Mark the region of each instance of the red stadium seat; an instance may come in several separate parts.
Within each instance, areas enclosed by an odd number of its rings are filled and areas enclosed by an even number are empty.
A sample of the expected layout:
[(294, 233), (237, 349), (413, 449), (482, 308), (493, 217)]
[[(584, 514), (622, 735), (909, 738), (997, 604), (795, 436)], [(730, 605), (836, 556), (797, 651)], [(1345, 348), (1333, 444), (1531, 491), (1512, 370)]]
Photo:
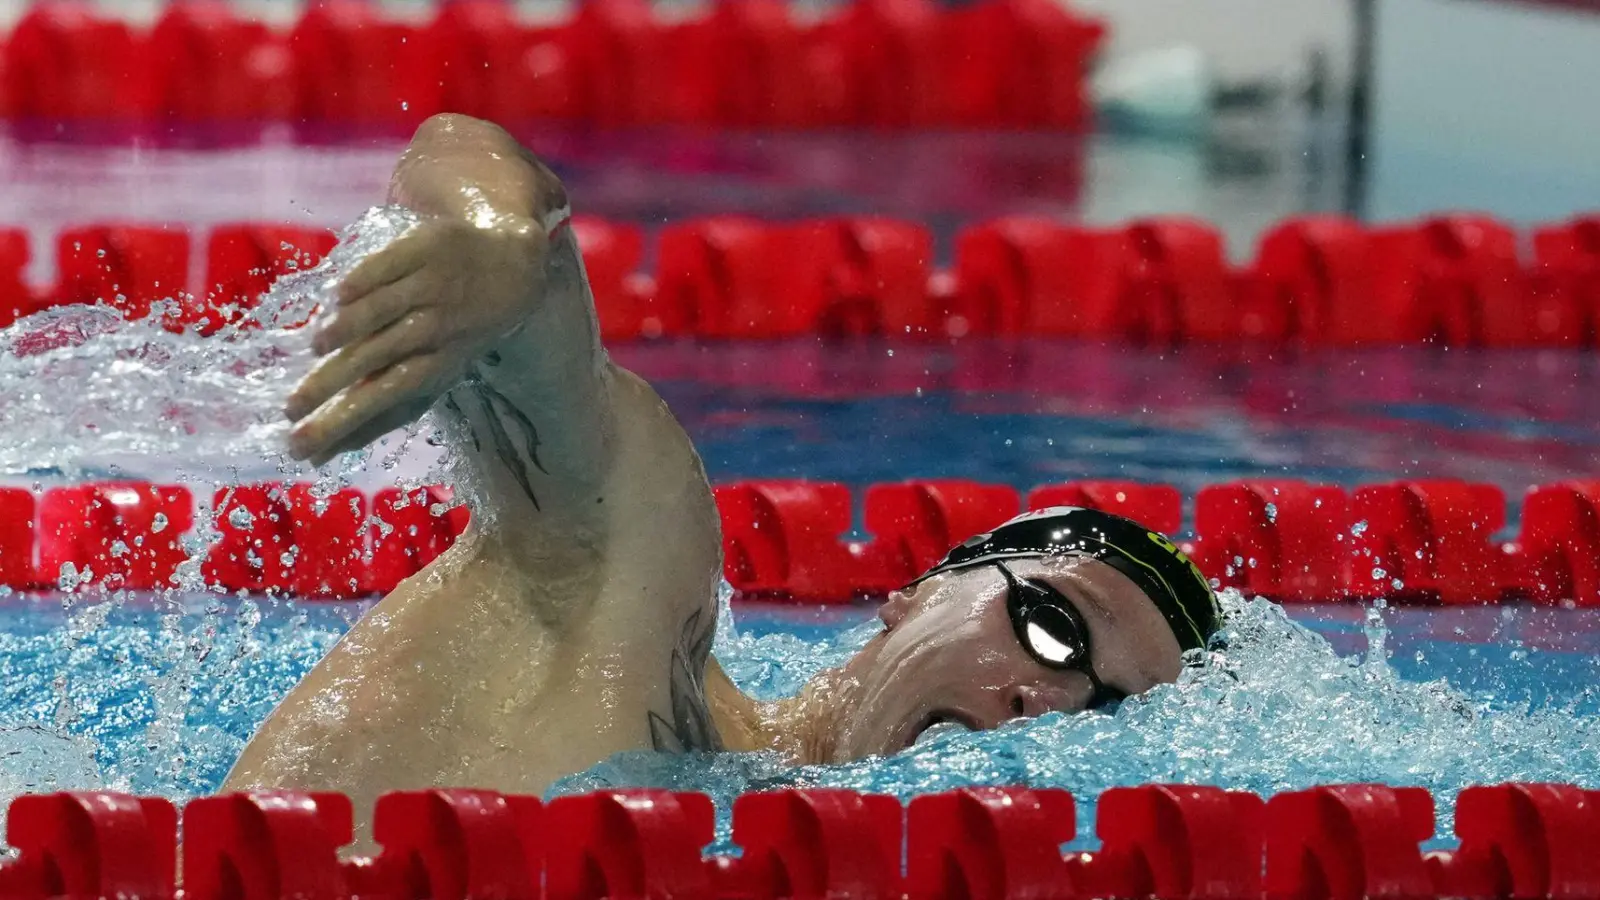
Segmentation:
[(187, 230), (151, 225), (107, 224), (68, 229), (57, 238), (58, 301), (64, 303), (102, 303), (115, 307), (132, 320), (149, 316), (156, 301), (169, 301), (164, 317), (169, 327), (178, 328), (198, 323), (192, 308), (181, 299), (188, 286), (190, 239)]

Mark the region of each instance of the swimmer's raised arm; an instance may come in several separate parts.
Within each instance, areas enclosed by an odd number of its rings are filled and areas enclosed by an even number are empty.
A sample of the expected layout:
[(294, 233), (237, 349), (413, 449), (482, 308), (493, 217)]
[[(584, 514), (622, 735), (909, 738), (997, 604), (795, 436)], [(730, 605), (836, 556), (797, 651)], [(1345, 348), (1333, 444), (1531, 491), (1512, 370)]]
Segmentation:
[[(678, 480), (704, 480), (687, 440), (650, 388), (611, 364), (599, 341), (596, 313), (570, 226), (565, 190), (555, 175), (494, 124), (459, 116), (436, 116), (421, 127), (394, 171), (390, 199), (423, 215), (422, 224), (358, 265), (341, 284), (336, 307), (313, 338), (322, 360), (292, 395), (286, 412), (295, 423), (289, 440), (295, 456), (320, 462), (414, 420), (437, 401), (445, 418), (456, 426), (457, 449), (471, 460), (482, 484), (479, 512), (497, 520), (496, 531), (519, 539), (517, 557), (538, 556), (544, 547), (560, 557), (576, 544), (598, 553), (610, 515), (607, 481), (617, 472), (619, 440), (654, 449), (652, 463)], [(629, 466), (644, 462), (635, 449)]]

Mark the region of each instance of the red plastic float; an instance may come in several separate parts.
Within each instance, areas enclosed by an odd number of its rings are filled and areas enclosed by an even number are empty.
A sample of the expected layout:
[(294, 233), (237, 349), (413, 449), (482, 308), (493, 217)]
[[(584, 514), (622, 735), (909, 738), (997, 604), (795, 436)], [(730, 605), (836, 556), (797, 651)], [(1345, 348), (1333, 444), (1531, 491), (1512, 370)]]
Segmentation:
[(366, 126), (386, 129), (411, 127), (442, 109), (443, 56), (428, 30), (381, 16), (378, 7), (356, 0), (337, 0), (308, 7), (287, 38), (292, 64), (293, 107), (291, 121), (312, 126)]
[(58, 584), (67, 565), (75, 568), (74, 584), (87, 581), (115, 589), (160, 589), (170, 587), (172, 575), (186, 556), (179, 540), (193, 525), (193, 500), (187, 488), (132, 482), (106, 482), (47, 490), (38, 504), (38, 584)]
[(367, 499), (358, 491), (346, 488), (320, 500), (306, 484), (240, 485), (216, 491), (213, 507), (214, 526), (222, 533), (202, 568), (206, 583), (226, 588), (287, 593), (306, 598), (351, 598), (366, 592), (370, 580), (364, 560)]
[(931, 234), (920, 224), (889, 219), (860, 217), (803, 223), (787, 228), (782, 236), (780, 303), (795, 314), (788, 326), (810, 333), (838, 336), (873, 334), (920, 337), (934, 332), (936, 324), (930, 315), (927, 290), (933, 255)]
[(1060, 848), (1076, 836), (1075, 807), (1072, 796), (1060, 790), (980, 787), (912, 798), (907, 807), (907, 825), (905, 893), (908, 900), (999, 900), (1016, 897), (1080, 896)]
[(894, 900), (898, 898), (904, 810), (896, 798), (838, 790), (815, 789), (746, 794), (734, 800), (732, 841), (742, 850), (738, 859), (719, 857), (713, 861), (716, 895), (751, 900), (804, 900), (848, 897), (854, 900)]
[(1097, 801), (1096, 830), (1103, 846), (1074, 865), (1075, 885), (1084, 897), (1158, 897), (1164, 900), (1231, 900), (1261, 896), (1264, 804), (1257, 795), (1207, 786), (1173, 785), (1150, 785), (1109, 789)]
[(1373, 308), (1373, 271), (1370, 242), (1363, 225), (1351, 218), (1328, 216), (1290, 218), (1263, 233), (1255, 259), (1238, 283), (1241, 331), (1245, 337), (1266, 342), (1303, 342), (1307, 344), (1341, 346), (1375, 342), (1398, 342), (1402, 339), (1389, 318)]
[(1247, 593), (1289, 602), (1320, 602), (1342, 597), (1348, 560), (1351, 554), (1349, 498), (1342, 488), (1286, 480), (1244, 482), (1203, 487), (1195, 498), (1196, 564), (1223, 587), (1236, 587)]
[(1419, 844), (1433, 836), (1433, 800), (1422, 788), (1395, 788), (1379, 785), (1332, 785), (1279, 794), (1268, 800), (1265, 809), (1265, 896), (1270, 900), (1358, 900), (1381, 897), (1391, 900), (1433, 900), (1434, 890)]
[(0, 896), (10, 900), (51, 900), (55, 898), (137, 897), (152, 900), (169, 900), (175, 896), (175, 858), (177, 850), (177, 814), (170, 801), (159, 798), (140, 798), (111, 792), (23, 795), (11, 801), (6, 819), (6, 842), (17, 854), (15, 859), (0, 863)]
[(1070, 506), (1100, 510), (1124, 516), (1162, 534), (1173, 535), (1180, 530), (1182, 515), (1182, 498), (1177, 488), (1170, 485), (1111, 480), (1101, 480), (1042, 486), (1029, 493), (1026, 504), (1029, 511), (1056, 506)]
[(1600, 857), (1585, 839), (1600, 830), (1600, 792), (1556, 784), (1511, 784), (1469, 787), (1458, 795), (1455, 830), (1461, 844), (1457, 851), (1429, 855), (1435, 889), (1440, 895), (1478, 900), (1506, 897), (1536, 897), (1554, 900), (1579, 900), (1600, 896)]
[(182, 865), (184, 900), (236, 900), (240, 898), (346, 898), (351, 895), (338, 859), (339, 849), (351, 841), (353, 830), (352, 805), (343, 794), (280, 791), (196, 798), (186, 805), (183, 815), (184, 836)]
[(697, 897), (710, 896), (711, 872), (702, 860), (702, 849), (713, 839), (714, 813), (710, 799), (704, 795), (653, 790), (637, 790), (555, 798), (546, 808), (545, 869), (545, 900), (603, 900), (607, 898)]
[(87, 3), (61, 2), (30, 6), (10, 32), (0, 73), (0, 107), (14, 119), (125, 121), (140, 118), (149, 111), (149, 87), (144, 58), (134, 34), (125, 22), (100, 17), (94, 7)]
[(1534, 336), (1545, 343), (1561, 346), (1595, 346), (1600, 343), (1600, 215), (1592, 215), (1561, 224), (1537, 229), (1532, 234), (1537, 273), (1548, 277), (1553, 283), (1548, 286), (1555, 299), (1536, 310)]
[(142, 55), (150, 73), (153, 115), (188, 124), (217, 122), (240, 123), (288, 118), (293, 102), (290, 59), (285, 40), (261, 22), (240, 16), (226, 3), (203, 0), (167, 6), (153, 27)]
[(1600, 480), (1541, 486), (1530, 491), (1523, 504), (1521, 529), (1516, 548), (1516, 558), (1522, 562), (1521, 586), (1527, 597), (1537, 602), (1549, 604), (1570, 601), (1579, 606), (1600, 607)]
[(1086, 78), (1106, 31), (1102, 22), (1077, 15), (1070, 7), (1050, 0), (989, 0), (947, 13), (943, 57), (946, 62), (946, 116), (955, 124), (980, 127), (1057, 128), (1081, 128), (1091, 115)]
[(669, 326), (679, 327), (682, 316), (665, 315), (658, 309), (655, 289), (649, 279), (637, 273), (643, 251), (643, 234), (638, 226), (610, 222), (591, 216), (576, 216), (570, 221), (582, 255), (601, 329), (601, 335), (605, 342), (660, 337), (666, 334)]
[(60, 281), (57, 287), (58, 303), (108, 304), (134, 320), (149, 315), (156, 301), (178, 300), (165, 313), (172, 328), (193, 324), (191, 308), (181, 302), (188, 285), (190, 240), (187, 230), (149, 225), (106, 224), (71, 229), (62, 233), (57, 240), (57, 263)]
[(0, 586), (16, 589), (31, 587), (35, 583), (34, 556), (35, 534), (34, 525), (36, 504), (32, 493), (26, 489), (0, 487)]
[(405, 579), (420, 571), (446, 550), (466, 528), (470, 514), (464, 505), (454, 505), (452, 491), (442, 486), (428, 486), (404, 491), (397, 488), (384, 488), (372, 497), (370, 531), (371, 557), (364, 589), (369, 592), (386, 593)]
[(1015, 490), (1007, 486), (960, 480), (935, 480), (869, 486), (865, 498), (865, 527), (874, 537), (863, 553), (871, 563), (871, 573), (880, 578), (885, 589), (899, 587), (929, 569), (955, 545), (1000, 524), (1018, 513), (1020, 502)]
[(18, 318), (28, 315), (38, 310), (39, 304), (25, 280), (26, 269), (30, 259), (30, 251), (27, 233), (21, 229), (7, 228), (0, 230), (0, 329), (9, 326)]
[(1516, 234), (1504, 223), (1478, 215), (1431, 218), (1419, 224), (1377, 228), (1371, 231), (1376, 302), (1384, 319), (1394, 323), (1402, 340), (1463, 346), (1516, 347), (1530, 344), (1531, 302), (1518, 260)]
[(811, 602), (849, 601), (860, 588), (859, 567), (840, 538), (852, 528), (852, 504), (848, 488), (839, 484), (797, 481), (759, 481), (719, 485), (713, 490), (721, 516), (725, 577), (736, 590), (752, 596), (784, 597)]
[(478, 790), (436, 789), (393, 793), (380, 796), (374, 809), (373, 833), (383, 852), (369, 861), (345, 866), (352, 896), (462, 898), (492, 897), (504, 900), (539, 900), (543, 857), (543, 806), (537, 798)]
[(1490, 540), (1505, 525), (1505, 499), (1496, 486), (1455, 481), (1432, 480), (1359, 487), (1354, 493), (1351, 507), (1352, 545), (1346, 586), (1354, 596), (1417, 598), (1448, 604), (1492, 603), (1498, 600), (1507, 582), (1508, 563), (1504, 551)]
[(200, 294), (204, 301), (200, 328), (207, 333), (238, 319), (257, 306), (260, 298), (276, 279), (288, 273), (307, 269), (317, 264), (335, 245), (337, 238), (332, 231), (279, 225), (242, 223), (221, 225), (212, 230), (208, 240), (205, 289)]

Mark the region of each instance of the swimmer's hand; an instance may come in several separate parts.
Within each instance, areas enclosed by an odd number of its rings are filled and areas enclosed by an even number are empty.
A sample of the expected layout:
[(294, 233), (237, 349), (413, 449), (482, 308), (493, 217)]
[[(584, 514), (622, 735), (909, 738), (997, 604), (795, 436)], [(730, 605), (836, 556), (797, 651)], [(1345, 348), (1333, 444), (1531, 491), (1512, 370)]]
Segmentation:
[(319, 466), (340, 453), (358, 449), (390, 431), (413, 422), (443, 394), (461, 382), (469, 367), (530, 317), (543, 292), (549, 241), (545, 231), (531, 218), (486, 212), (479, 217), (430, 217), (352, 270), (339, 286), (335, 305), (317, 327), (311, 346), (322, 359), (292, 392), (284, 411), (293, 424), (289, 439), (291, 455)]

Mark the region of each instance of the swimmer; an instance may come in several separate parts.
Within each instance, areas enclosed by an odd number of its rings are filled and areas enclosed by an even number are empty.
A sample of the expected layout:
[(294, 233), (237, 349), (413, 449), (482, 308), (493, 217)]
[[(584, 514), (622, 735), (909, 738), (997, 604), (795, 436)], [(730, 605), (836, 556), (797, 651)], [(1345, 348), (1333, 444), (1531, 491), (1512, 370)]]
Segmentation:
[(422, 215), (424, 222), (350, 271), (312, 341), (320, 360), (287, 401), (293, 455), (321, 464), (436, 409), (479, 488), (472, 526), (449, 551), (375, 605), (277, 707), (242, 753), (224, 789), (296, 788), (347, 792), (363, 815), (382, 791), (459, 785), (530, 794), (621, 751), (774, 751), (798, 764), (834, 763), (904, 750), (930, 729), (988, 729), (1017, 718), (1103, 706), (1178, 677), (1182, 651), (1203, 646), (1219, 622), (1214, 595), (1203, 577), (1168, 540), (1115, 515), (1062, 508), (1031, 513), (969, 540), (880, 606), (883, 629), (842, 668), (821, 673), (794, 698), (762, 703), (739, 692), (710, 656), (722, 566), (718, 516), (701, 462), (682, 428), (648, 385), (612, 362), (600, 344), (595, 314), (559, 179), (499, 127), (461, 116), (439, 116), (423, 124), (396, 166), (389, 199)]

